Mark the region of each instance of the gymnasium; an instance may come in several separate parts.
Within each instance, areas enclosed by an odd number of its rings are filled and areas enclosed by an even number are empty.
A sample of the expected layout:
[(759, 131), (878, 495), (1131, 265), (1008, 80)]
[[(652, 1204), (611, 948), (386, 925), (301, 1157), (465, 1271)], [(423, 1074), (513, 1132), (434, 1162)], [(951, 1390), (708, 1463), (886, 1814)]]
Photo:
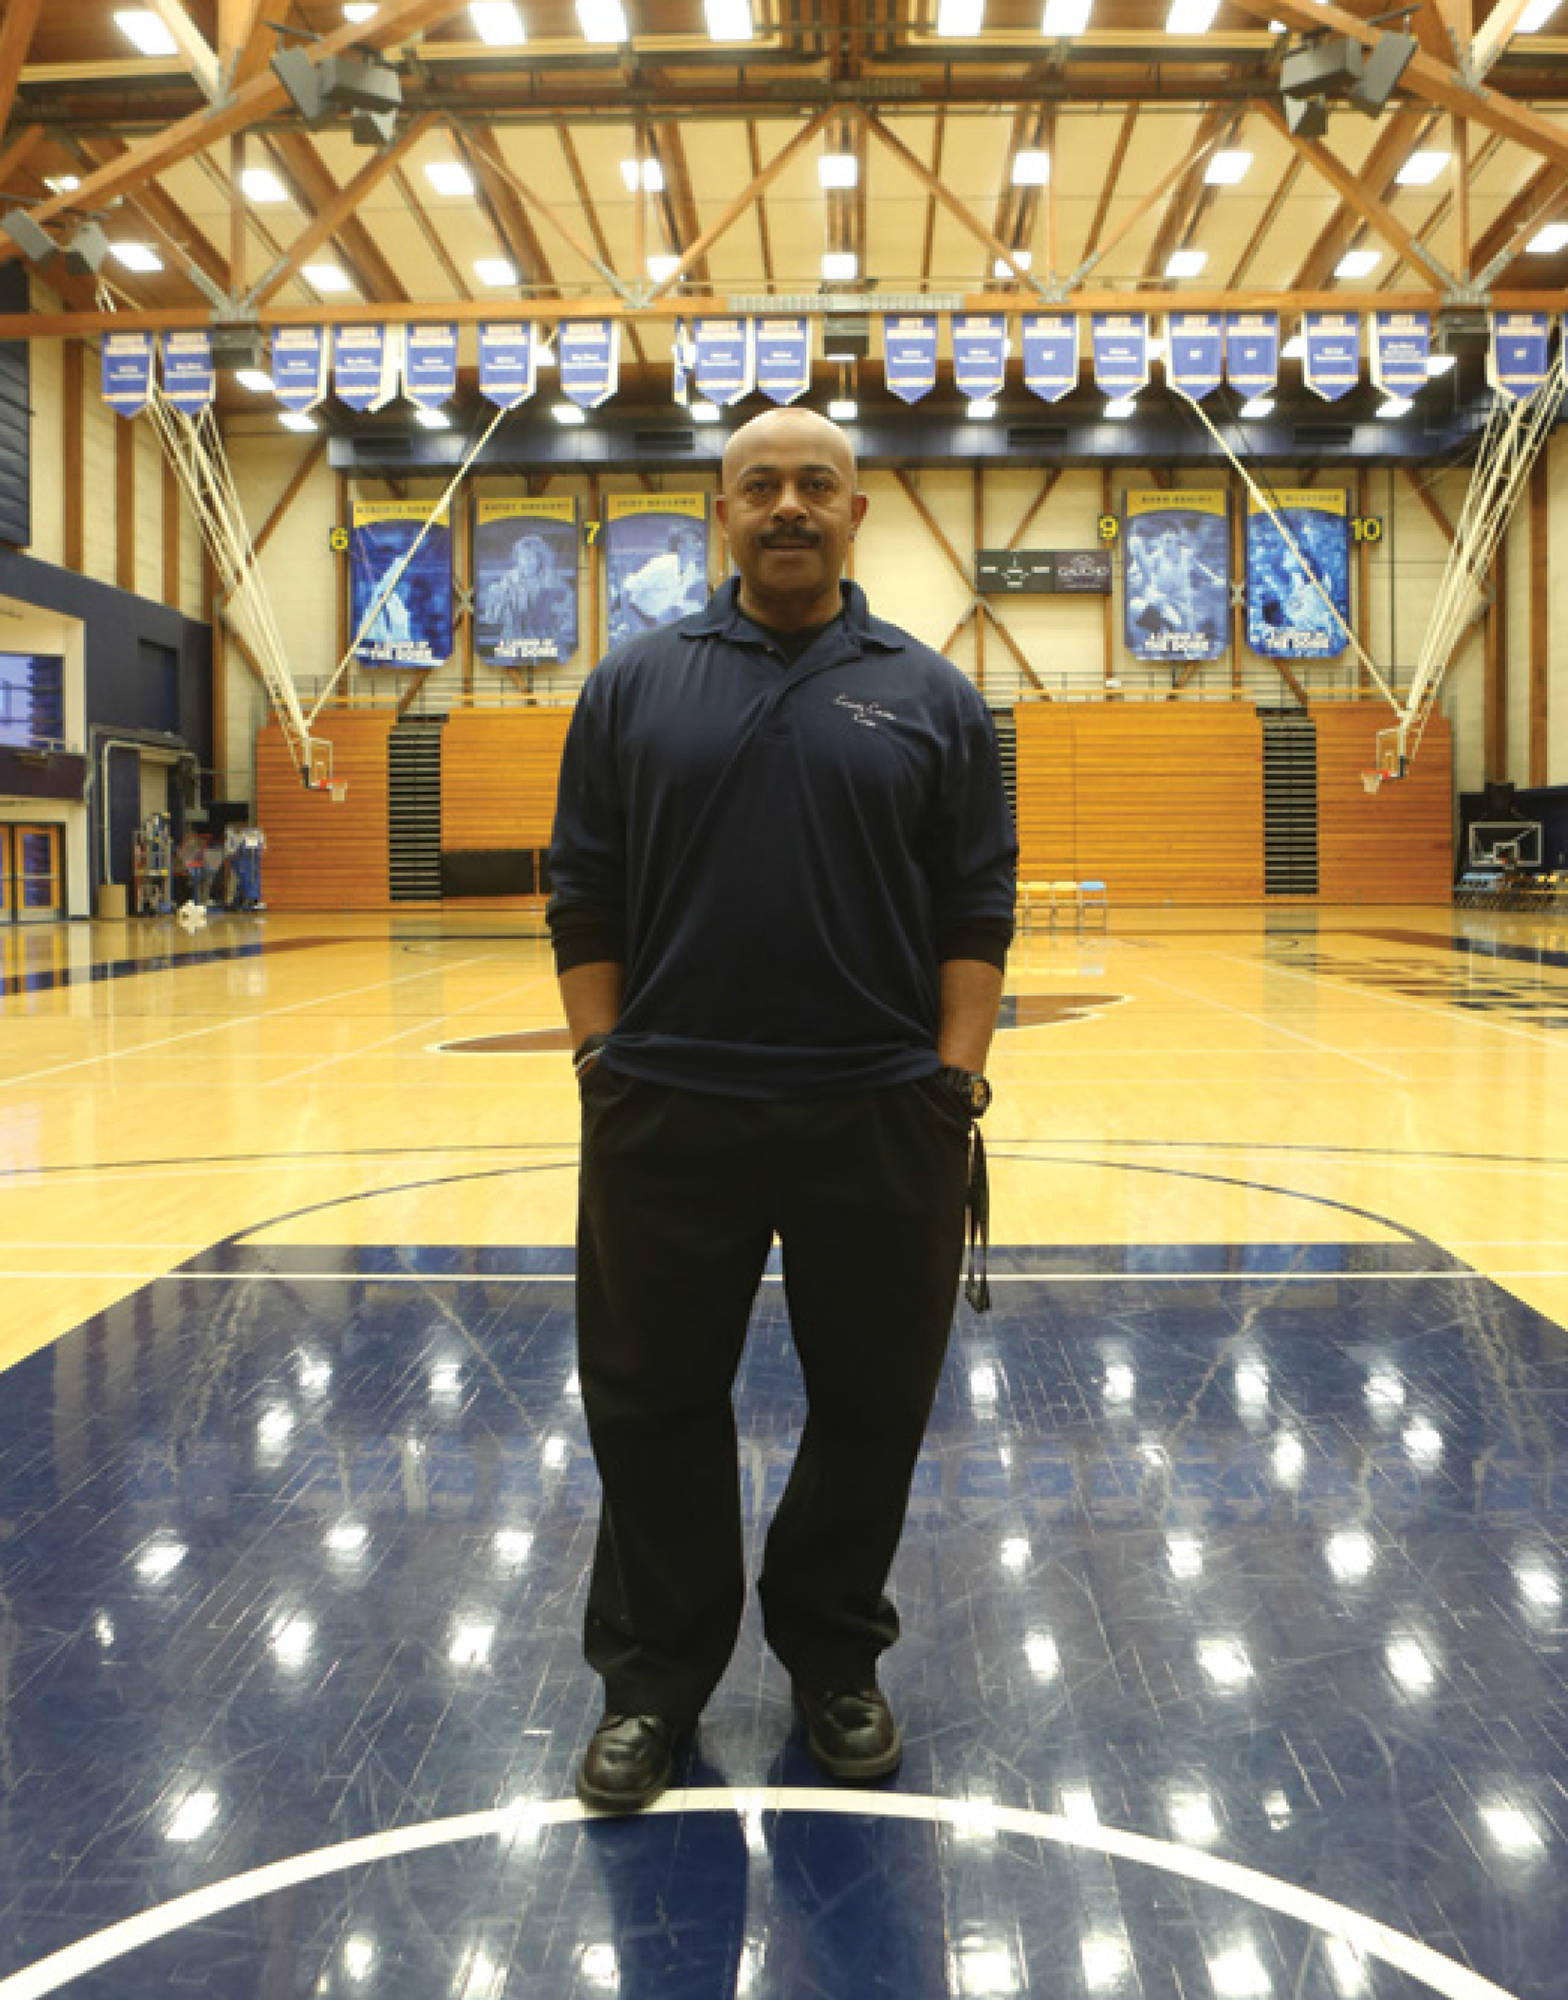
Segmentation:
[[(1568, 447), (1561, 427), (1568, 278), (1568, 6), (1550, 0), (705, 0), (0, 0), (0, 2000), (1002, 2000), (1568, 2000), (1568, 693)], [(732, 569), (714, 505), (725, 438), (761, 410), (798, 403), (843, 425), (870, 505), (849, 566), (874, 610), (947, 656), (990, 708), (1021, 844), (1016, 928), (990, 1073), (991, 1312), (961, 1304), (892, 1582), (905, 1634), (884, 1665), (906, 1752), (885, 1785), (835, 1786), (814, 1764), (755, 1609), (671, 1789), (635, 1818), (585, 1811), (572, 1776), (599, 1702), (580, 1644), (598, 1496), (573, 1348), (579, 1097), (544, 915), (561, 747), (586, 675), (622, 639), (696, 612)], [(735, 1401), (752, 1554), (788, 1477), (803, 1401), (776, 1263), (760, 1287)]]

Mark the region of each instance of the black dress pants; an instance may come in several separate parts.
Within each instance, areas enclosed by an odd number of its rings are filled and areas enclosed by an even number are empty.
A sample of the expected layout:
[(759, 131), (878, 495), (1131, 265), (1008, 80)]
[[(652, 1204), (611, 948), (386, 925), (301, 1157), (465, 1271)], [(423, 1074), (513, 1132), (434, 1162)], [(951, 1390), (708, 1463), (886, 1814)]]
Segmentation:
[(860, 1094), (787, 1102), (720, 1097), (636, 1081), (597, 1065), (585, 1080), (578, 1251), (578, 1351), (585, 1416), (604, 1491), (585, 1629), (585, 1655), (605, 1682), (607, 1710), (695, 1721), (732, 1653), (744, 1605), (743, 1530), (732, 1391), (754, 1299), (774, 1235), (781, 1241), (787, 1303), (809, 1411), (790, 1477), (768, 1533), (759, 1587), (767, 1641), (795, 1680), (818, 1691), (866, 1687), (899, 1625), (884, 1592), (949, 1337), (962, 1253), (968, 1119), (955, 1097), (934, 1079)]

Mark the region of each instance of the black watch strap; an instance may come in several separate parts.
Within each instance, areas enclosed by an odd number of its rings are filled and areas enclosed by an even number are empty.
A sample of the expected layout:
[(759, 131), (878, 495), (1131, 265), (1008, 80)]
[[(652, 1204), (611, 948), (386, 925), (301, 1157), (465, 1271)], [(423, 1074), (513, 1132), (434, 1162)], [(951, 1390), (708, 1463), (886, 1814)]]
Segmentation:
[(992, 1101), (992, 1090), (988, 1080), (981, 1072), (972, 1072), (956, 1066), (948, 1065), (937, 1070), (937, 1079), (956, 1094), (971, 1117), (977, 1119), (983, 1116)]

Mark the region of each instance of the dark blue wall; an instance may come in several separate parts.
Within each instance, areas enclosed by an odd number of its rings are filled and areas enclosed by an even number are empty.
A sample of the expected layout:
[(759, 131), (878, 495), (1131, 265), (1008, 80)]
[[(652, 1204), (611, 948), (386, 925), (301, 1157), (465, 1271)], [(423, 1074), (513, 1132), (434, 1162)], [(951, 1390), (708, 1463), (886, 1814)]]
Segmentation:
[[(31, 473), (30, 347), (26, 341), (0, 342), (0, 543), (24, 548), (31, 539)], [(28, 274), (24, 265), (15, 262), (0, 268), (0, 313), (26, 313), (30, 306)]]
[[(86, 726), (90, 732), (150, 732), (177, 737), (196, 754), (205, 775), (212, 768), (211, 630), (173, 609), (0, 547), (0, 594), (80, 620), (84, 629)], [(93, 880), (101, 879), (101, 842), (97, 824), (103, 802), (94, 797)], [(127, 880), (130, 835), (123, 831), (114, 862), (116, 879)], [(110, 764), (123, 763), (134, 772), (133, 759), (118, 755)]]

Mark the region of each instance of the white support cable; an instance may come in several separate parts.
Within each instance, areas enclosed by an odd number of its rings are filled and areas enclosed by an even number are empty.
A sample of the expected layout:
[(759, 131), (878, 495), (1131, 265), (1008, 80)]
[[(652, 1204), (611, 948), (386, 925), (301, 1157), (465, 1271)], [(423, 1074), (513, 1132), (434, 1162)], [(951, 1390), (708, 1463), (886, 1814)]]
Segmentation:
[(1401, 711), (1398, 699), (1343, 616), (1319, 577), (1315, 566), (1304, 553), (1273, 501), (1258, 484), (1199, 402), (1174, 381), (1167, 385), (1186, 400), (1208, 430), (1297, 559), (1306, 577), (1340, 628), (1365, 669), (1397, 714)]
[(446, 510), (472, 465), (509, 411), (502, 407), (467, 451), (443, 494), (431, 509), (416, 538), (401, 558), (389, 571), (338, 665), (322, 690), (306, 721), (307, 727), (314, 722), (338, 681), (351, 663), (367, 631), (371, 629), (385, 602), (397, 586), (432, 527)]

